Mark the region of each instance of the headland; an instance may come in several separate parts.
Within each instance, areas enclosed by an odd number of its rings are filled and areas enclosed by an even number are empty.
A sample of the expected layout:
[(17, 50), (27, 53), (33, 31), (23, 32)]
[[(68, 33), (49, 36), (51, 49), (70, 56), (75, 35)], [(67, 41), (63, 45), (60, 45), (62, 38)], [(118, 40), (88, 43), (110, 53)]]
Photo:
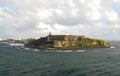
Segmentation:
[(70, 50), (74, 49), (78, 49), (89, 48), (104, 48), (111, 47), (111, 44), (106, 42), (105, 40), (98, 39), (88, 38), (85, 36), (70, 35), (53, 35), (49, 34), (48, 36), (39, 38), (40, 39), (33, 40), (25, 44), (25, 47), (33, 48), (42, 49), (50, 49), (48, 50), (53, 49), (51, 50), (56, 49), (61, 49), (63, 50), (66, 49), (64, 50), (68, 49), (72, 49)]

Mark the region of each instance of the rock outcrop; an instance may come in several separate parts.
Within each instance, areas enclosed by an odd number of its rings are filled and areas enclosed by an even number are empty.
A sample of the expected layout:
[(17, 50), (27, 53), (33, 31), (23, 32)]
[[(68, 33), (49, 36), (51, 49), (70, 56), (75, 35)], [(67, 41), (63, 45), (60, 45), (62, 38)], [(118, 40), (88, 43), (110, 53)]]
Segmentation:
[(110, 47), (111, 45), (105, 41), (104, 40), (94, 39), (88, 38), (84, 36), (69, 35), (53, 35), (49, 34), (48, 36), (44, 37), (41, 38), (30, 42), (25, 45), (27, 47), (35, 48), (44, 49), (75, 49), (86, 48), (90, 48), (105, 47)]

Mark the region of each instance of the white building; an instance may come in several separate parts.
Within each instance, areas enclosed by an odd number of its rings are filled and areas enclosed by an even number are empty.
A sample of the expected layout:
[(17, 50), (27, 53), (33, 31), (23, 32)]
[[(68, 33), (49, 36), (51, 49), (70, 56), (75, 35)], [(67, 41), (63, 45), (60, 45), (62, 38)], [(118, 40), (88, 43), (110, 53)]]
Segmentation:
[(0, 41), (2, 41), (2, 38), (0, 36)]

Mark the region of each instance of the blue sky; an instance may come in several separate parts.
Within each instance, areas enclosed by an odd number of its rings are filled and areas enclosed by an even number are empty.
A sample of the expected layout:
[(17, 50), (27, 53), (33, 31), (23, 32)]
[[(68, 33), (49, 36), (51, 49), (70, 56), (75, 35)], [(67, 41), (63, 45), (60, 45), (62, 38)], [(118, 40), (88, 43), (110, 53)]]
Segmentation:
[(53, 34), (64, 34), (71, 35), (69, 34), (82, 35), (86, 35), (87, 37), (98, 38), (108, 40), (120, 40), (120, 34), (119, 36), (120, 30), (120, 0), (0, 0), (0, 37), (3, 38), (28, 38), (33, 37), (31, 38), (38, 37), (37, 38), (48, 35), (49, 31), (50, 32)]

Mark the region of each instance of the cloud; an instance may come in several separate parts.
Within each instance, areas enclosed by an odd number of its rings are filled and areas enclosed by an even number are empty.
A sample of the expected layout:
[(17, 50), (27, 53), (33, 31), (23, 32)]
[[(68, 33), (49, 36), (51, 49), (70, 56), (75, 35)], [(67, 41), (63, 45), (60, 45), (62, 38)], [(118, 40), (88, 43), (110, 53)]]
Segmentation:
[(113, 21), (114, 21), (118, 20), (118, 16), (116, 12), (112, 10), (108, 11), (105, 12), (105, 13), (108, 18), (108, 20), (112, 22)]
[[(37, 37), (44, 36), (51, 32), (54, 34), (68, 34), (85, 35), (89, 37), (100, 38), (110, 40), (114, 40), (118, 39), (120, 31), (120, 11), (118, 11), (120, 8), (119, 9), (120, 4), (119, 0), (74, 0), (29, 0), (11, 0), (13, 1), (7, 0), (0, 0), (0, 33), (1, 31), (0, 37), (5, 38), (18, 38)], [(113, 37), (114, 35), (114, 39)]]

